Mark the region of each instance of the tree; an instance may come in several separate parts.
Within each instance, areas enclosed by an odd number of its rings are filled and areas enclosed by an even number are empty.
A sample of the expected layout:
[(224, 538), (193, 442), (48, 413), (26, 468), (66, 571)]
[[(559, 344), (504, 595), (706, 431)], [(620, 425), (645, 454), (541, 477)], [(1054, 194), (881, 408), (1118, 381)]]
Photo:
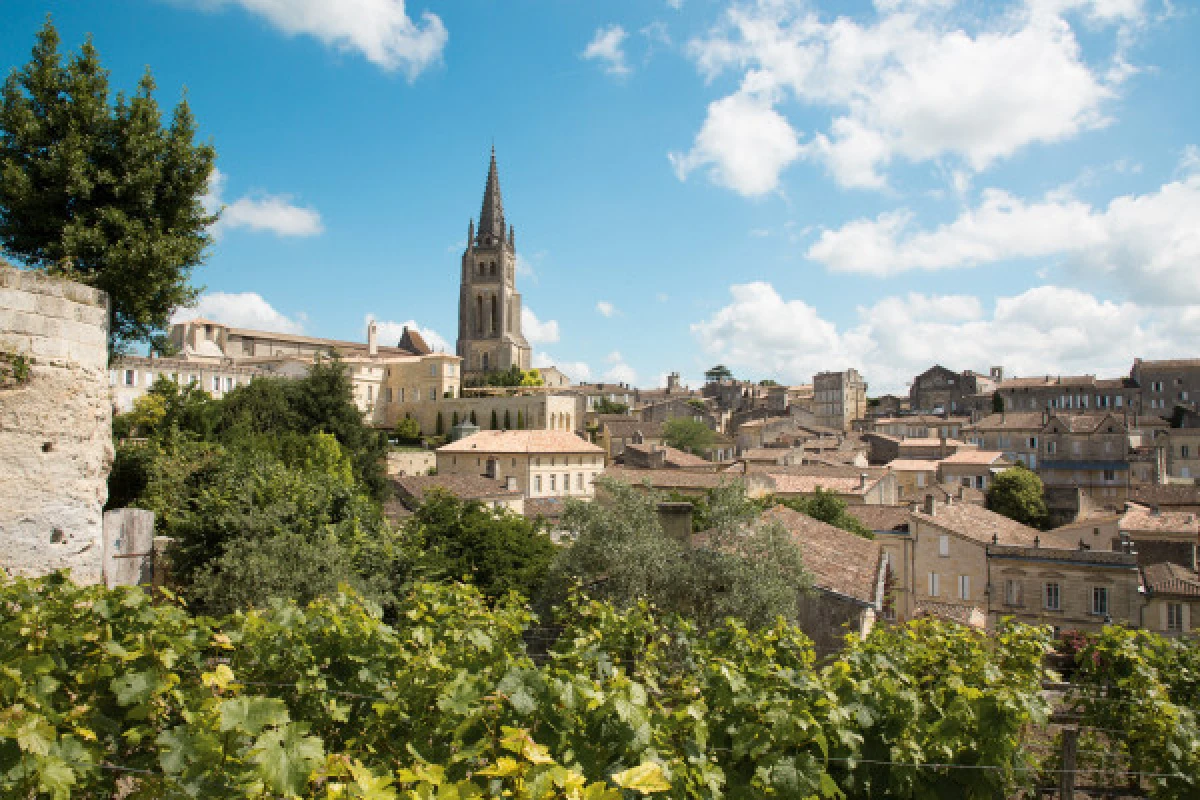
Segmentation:
[(503, 428), (506, 430), (510, 430), (512, 426), (511, 414), (510, 410), (506, 409), (504, 413), (503, 424)]
[(403, 418), (398, 420), (394, 432), (397, 438), (403, 443), (412, 443), (418, 441), (420, 437), (420, 427), (418, 421), (407, 415)]
[(164, 128), (151, 74), (147, 69), (132, 97), (120, 92), (111, 100), (108, 77), (90, 38), (65, 63), (59, 52), (60, 37), (49, 19), (37, 35), (30, 62), (10, 74), (0, 94), (0, 248), (26, 265), (56, 273), (106, 291), (111, 299), (109, 350), (117, 354), (133, 341), (161, 339), (173, 309), (193, 303), (197, 293), (189, 284), (190, 272), (200, 263), (211, 240), (209, 229), (217, 218), (201, 205), (216, 156), (213, 146), (194, 142), (197, 126), (185, 98), (178, 102)]
[(445, 433), (444, 426), (444, 418), (442, 412), (438, 411), (436, 415), (435, 428), (435, 436), (441, 436)]
[(463, 501), (446, 492), (432, 491), (408, 523), (408, 531), (413, 548), (421, 553), (413, 569), (424, 578), (471, 581), (489, 598), (499, 598), (514, 590), (530, 599), (538, 594), (558, 549), (540, 527), (524, 517), (505, 511), (494, 511), (478, 501)]
[(870, 539), (874, 539), (874, 532), (849, 513), (847, 503), (831, 490), (826, 490), (818, 485), (812, 497), (779, 499), (780, 503), (825, 523)]
[(490, 425), (490, 430), (499, 430), (499, 424), (497, 412), (494, 408), (491, 412)]
[(993, 413), (1001, 413), (1005, 411), (1004, 399), (998, 390), (995, 390), (992, 395), (991, 402), (992, 400), (992, 409)]
[(732, 373), (725, 365), (719, 364), (705, 371), (705, 378), (707, 382), (718, 382), (722, 380), (727, 380), (732, 379)]
[(601, 397), (594, 405), (593, 410), (595, 413), (600, 414), (626, 415), (629, 411), (628, 405), (612, 401), (605, 397)]
[(1044, 527), (1048, 522), (1048, 513), (1044, 498), (1044, 489), (1042, 480), (1037, 474), (1018, 462), (1012, 468), (1005, 470), (996, 476), (986, 494), (986, 508), (1023, 524), (1035, 527)]
[(556, 562), (551, 585), (556, 588), (581, 580), (593, 593), (628, 608), (645, 599), (662, 610), (683, 614), (705, 627), (717, 626), (730, 615), (754, 627), (770, 625), (780, 616), (795, 621), (799, 612), (802, 592), (812, 584), (797, 547), (778, 522), (761, 522), (759, 506), (746, 496), (744, 486), (734, 482), (712, 493), (708, 512), (710, 528), (693, 540), (679, 541), (665, 534), (657, 518), (656, 503), (660, 498), (611, 479), (601, 478), (597, 482), (604, 496), (591, 504), (568, 499), (562, 526), (573, 534), (572, 542)]
[(715, 434), (707, 425), (694, 419), (683, 417), (677, 417), (669, 420), (662, 426), (664, 442), (672, 447), (698, 455), (703, 455), (706, 449), (712, 446), (715, 441)]
[(470, 421), (472, 425), (478, 426), (478, 423), (476, 413), (473, 409), (470, 414)]
[(525, 420), (523, 412), (524, 411), (518, 410), (517, 415), (517, 429), (522, 430), (525, 428)]
[(460, 419), (457, 411), (452, 412), (451, 427), (453, 428), (459, 426)]

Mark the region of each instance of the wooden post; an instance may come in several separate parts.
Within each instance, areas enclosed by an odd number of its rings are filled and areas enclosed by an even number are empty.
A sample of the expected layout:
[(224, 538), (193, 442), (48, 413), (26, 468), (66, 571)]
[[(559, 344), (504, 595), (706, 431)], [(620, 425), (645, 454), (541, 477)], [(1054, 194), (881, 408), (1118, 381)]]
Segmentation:
[(1074, 727), (1063, 727), (1062, 732), (1062, 771), (1060, 777), (1060, 800), (1074, 800), (1075, 794), (1075, 777), (1078, 735), (1078, 729)]

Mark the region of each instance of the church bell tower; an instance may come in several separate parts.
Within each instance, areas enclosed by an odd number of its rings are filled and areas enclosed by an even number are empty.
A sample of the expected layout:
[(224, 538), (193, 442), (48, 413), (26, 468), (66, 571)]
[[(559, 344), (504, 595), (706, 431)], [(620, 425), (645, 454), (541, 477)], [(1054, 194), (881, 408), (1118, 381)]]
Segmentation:
[(531, 349), (521, 331), (521, 297), (515, 286), (516, 260), (513, 226), (506, 226), (495, 155), (493, 147), (477, 230), (473, 220), (468, 225), (467, 245), (462, 257), (457, 354), (461, 357), (464, 374), (475, 374), (509, 369), (514, 365), (526, 371), (531, 366)]

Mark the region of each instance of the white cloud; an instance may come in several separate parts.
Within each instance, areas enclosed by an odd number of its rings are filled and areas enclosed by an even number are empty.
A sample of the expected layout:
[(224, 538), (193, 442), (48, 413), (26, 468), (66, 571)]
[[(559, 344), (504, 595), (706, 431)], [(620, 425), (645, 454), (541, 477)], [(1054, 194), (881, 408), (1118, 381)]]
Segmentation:
[(373, 320), (377, 323), (377, 329), (378, 341), (381, 346), (396, 346), (402, 337), (405, 328), (418, 332), (434, 352), (455, 353), (454, 349), (445, 338), (433, 329), (421, 326), (416, 321), (411, 319), (404, 322), (381, 320), (374, 314), (367, 314), (364, 319), (364, 342), (365, 340), (365, 328)]
[(422, 71), (440, 60), (448, 38), (447, 31), (439, 16), (427, 11), (421, 14), (419, 23), (407, 14), (405, 0), (243, 0), (176, 0), (182, 3), (208, 9), (236, 6), (264, 18), (276, 28), (288, 35), (308, 35), (340, 51), (356, 51), (370, 62), (388, 71), (403, 70), (411, 81)]
[(274, 332), (299, 334), (303, 332), (304, 316), (300, 314), (290, 317), (276, 310), (260, 294), (253, 292), (234, 293), (210, 292), (201, 295), (195, 307), (178, 309), (172, 316), (172, 324), (196, 318), (210, 319), (234, 327)]
[(213, 235), (219, 239), (226, 230), (244, 228), (254, 232), (270, 232), (280, 236), (291, 236), (304, 237), (318, 235), (324, 230), (320, 215), (315, 209), (292, 205), (290, 195), (275, 195), (260, 193), (241, 197), (231, 203), (225, 203), (223, 196), (227, 179), (224, 173), (214, 167), (208, 183), (208, 191), (200, 201), (208, 213), (221, 212), (218, 221), (212, 228)]
[(631, 71), (626, 61), (626, 56), (622, 46), (628, 34), (622, 26), (616, 24), (606, 27), (598, 28), (593, 37), (581, 55), (585, 59), (598, 61), (603, 64), (606, 72), (615, 75), (626, 75)]
[[(1034, 0), (1006, 8), (964, 30), (963, 19), (947, 2), (876, 2), (877, 16), (865, 22), (849, 16), (823, 21), (806, 0), (761, 0), (732, 6), (709, 36), (692, 42), (690, 49), (701, 72), (711, 78), (729, 69), (743, 74), (739, 91), (713, 103), (690, 154), (672, 157), (681, 179), (698, 164), (713, 164), (712, 180), (747, 195), (773, 190), (781, 171), (801, 155), (821, 161), (842, 186), (879, 189), (887, 184), (886, 169), (898, 158), (913, 162), (951, 160), (951, 165), (977, 172), (1031, 144), (1065, 141), (1108, 122), (1106, 109), (1120, 82), (1133, 69), (1123, 62), (1123, 48), (1141, 19), (1141, 3), (1132, 1)], [(1068, 18), (1080, 12), (1091, 26), (1116, 26), (1119, 32), (1112, 57), (1113, 70), (1093, 69), (1086, 60)], [(800, 145), (790, 123), (777, 108), (792, 99), (832, 111), (830, 126)], [(736, 133), (754, 131), (765, 124), (770, 134)], [(766, 155), (756, 152), (763, 144), (773, 144)]]
[(521, 314), (521, 329), (527, 340), (533, 345), (542, 344), (559, 342), (559, 326), (556, 320), (541, 321), (529, 307), (522, 307)]
[(637, 385), (637, 371), (626, 363), (622, 353), (614, 350), (605, 357), (605, 361), (609, 365), (602, 377), (605, 382), (618, 383), (624, 383), (630, 385)]
[(667, 5), (674, 10), (678, 11), (682, 9), (684, 4), (684, 0), (666, 0)]
[(1084, 291), (1052, 286), (1035, 287), (1017, 295), (997, 298), (988, 309), (977, 297), (957, 295), (933, 296), (914, 294), (887, 298), (869, 307), (858, 307), (858, 323), (841, 330), (801, 300), (785, 300), (770, 284), (758, 282), (731, 286), (732, 302), (691, 327), (691, 333), (708, 358), (725, 363), (741, 375), (807, 383), (817, 371), (855, 367), (864, 373), (873, 394), (904, 391), (907, 380), (937, 362), (953, 369), (981, 369), (1002, 364), (1010, 375), (1089, 373), (1113, 378), (1127, 373), (1134, 357), (1166, 357), (1200, 347), (1200, 304), (1167, 314), (1154, 307), (1102, 300)]
[(533, 365), (539, 368), (553, 366), (560, 370), (574, 383), (586, 382), (591, 379), (592, 375), (589, 365), (582, 361), (564, 361), (558, 360), (548, 353), (535, 351), (533, 358)]
[(619, 312), (613, 304), (607, 301), (598, 301), (595, 307), (596, 311), (605, 317), (611, 318), (612, 317)]
[(984, 190), (979, 206), (964, 210), (955, 220), (931, 230), (911, 230), (913, 214), (904, 210), (884, 213), (874, 219), (857, 219), (835, 230), (824, 231), (806, 254), (834, 271), (886, 275), (912, 270), (936, 270), (984, 265), (1011, 259), (1061, 257), (1070, 271), (1087, 282), (1104, 275), (1136, 300), (1165, 303), (1200, 303), (1200, 226), (1200, 173), (1193, 173), (1147, 194), (1118, 196), (1102, 209), (1057, 193), (1039, 202), (1027, 202), (999, 189)]
[(671, 152), (668, 157), (680, 180), (685, 180), (696, 168), (707, 167), (707, 174), (712, 182), (747, 196), (761, 195), (777, 190), (781, 171), (801, 156), (802, 151), (796, 133), (786, 119), (772, 107), (771, 95), (744, 90), (710, 103), (705, 121), (688, 153)]

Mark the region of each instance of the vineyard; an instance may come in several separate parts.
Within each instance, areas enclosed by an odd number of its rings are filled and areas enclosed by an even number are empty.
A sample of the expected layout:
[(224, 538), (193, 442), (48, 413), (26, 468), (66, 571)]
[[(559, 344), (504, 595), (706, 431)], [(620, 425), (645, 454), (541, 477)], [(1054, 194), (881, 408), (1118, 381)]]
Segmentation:
[[(1056, 754), (1042, 664), (1051, 641), (1047, 630), (1008, 624), (990, 635), (930, 620), (876, 631), (835, 658), (818, 662), (806, 636), (783, 623), (755, 631), (731, 621), (706, 631), (642, 605), (622, 610), (575, 595), (549, 619), (536, 619), (515, 595), (492, 604), (470, 585), (420, 584), (403, 596), (391, 623), (352, 593), (320, 599), (303, 608), (284, 603), (219, 619), (195, 616), (169, 595), (155, 603), (139, 589), (80, 588), (61, 576), (0, 583), (0, 796), (96, 798), (581, 798), (988, 798), (1022, 796), (1053, 780)], [(1078, 643), (1067, 703), (1083, 724), (1105, 732), (1104, 750), (1123, 764), (1113, 777), (1155, 798), (1200, 796), (1200, 646), (1111, 628)], [(1083, 741), (1080, 754), (1103, 749)]]

